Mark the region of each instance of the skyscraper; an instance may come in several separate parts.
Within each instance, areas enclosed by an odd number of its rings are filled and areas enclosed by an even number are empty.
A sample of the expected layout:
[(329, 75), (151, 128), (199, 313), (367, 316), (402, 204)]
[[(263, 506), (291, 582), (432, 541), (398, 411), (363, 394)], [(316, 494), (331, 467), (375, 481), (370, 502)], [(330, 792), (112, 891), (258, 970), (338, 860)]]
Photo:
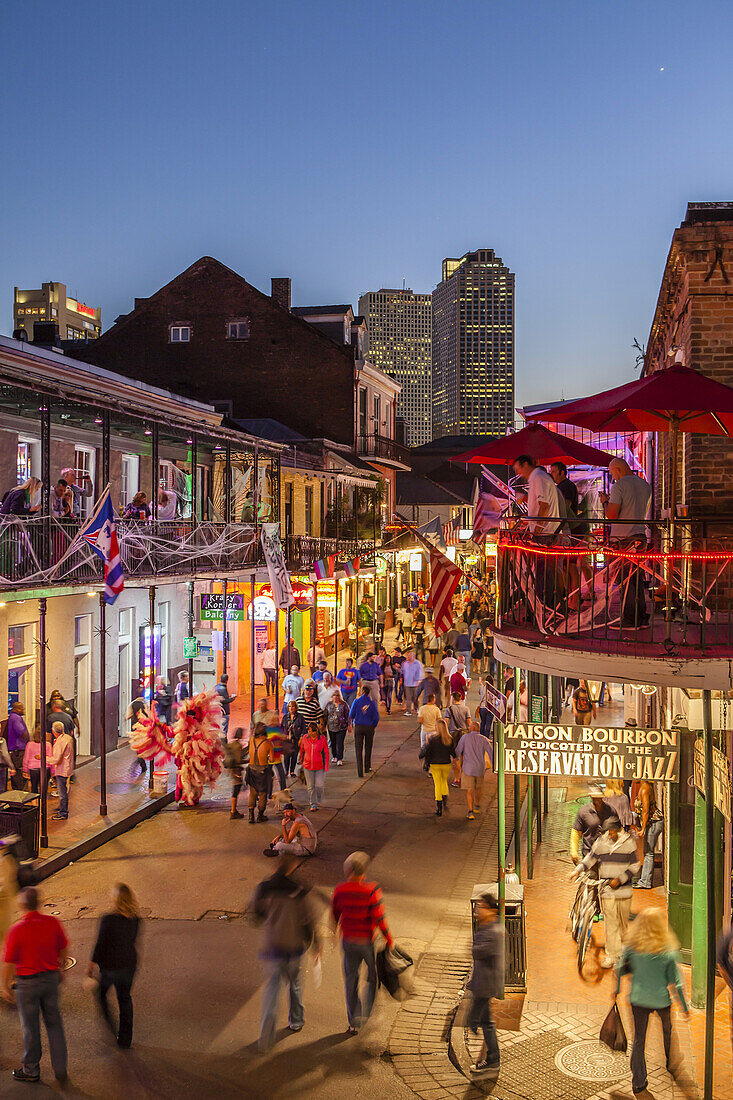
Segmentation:
[(442, 267), (442, 279), (433, 293), (432, 388), (433, 438), (449, 435), (503, 435), (512, 427), (514, 402), (514, 275), (490, 249), (481, 249), (457, 258), (445, 258)]
[(409, 289), (384, 289), (366, 293), (359, 298), (359, 312), (366, 319), (368, 335), (368, 359), (402, 385), (397, 407), (397, 416), (405, 420), (406, 442), (411, 446), (420, 446), (432, 439), (431, 382), (432, 303), (430, 294), (415, 294)]

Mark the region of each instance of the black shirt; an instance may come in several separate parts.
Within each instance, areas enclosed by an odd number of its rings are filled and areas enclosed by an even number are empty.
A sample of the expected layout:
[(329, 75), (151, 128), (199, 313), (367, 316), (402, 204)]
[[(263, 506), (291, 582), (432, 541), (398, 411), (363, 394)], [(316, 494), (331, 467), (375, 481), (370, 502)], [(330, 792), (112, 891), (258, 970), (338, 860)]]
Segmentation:
[(565, 499), (568, 509), (573, 515), (577, 516), (578, 510), (579, 496), (577, 486), (567, 476), (557, 483), (556, 487), (562, 494)]
[(52, 732), (52, 727), (54, 723), (59, 722), (63, 725), (65, 733), (75, 736), (76, 729), (72, 717), (65, 711), (47, 711), (47, 730)]
[(91, 959), (103, 971), (126, 970), (134, 970), (137, 965), (136, 939), (138, 935), (140, 922), (138, 918), (128, 918), (119, 913), (108, 913), (101, 918), (96, 942)]

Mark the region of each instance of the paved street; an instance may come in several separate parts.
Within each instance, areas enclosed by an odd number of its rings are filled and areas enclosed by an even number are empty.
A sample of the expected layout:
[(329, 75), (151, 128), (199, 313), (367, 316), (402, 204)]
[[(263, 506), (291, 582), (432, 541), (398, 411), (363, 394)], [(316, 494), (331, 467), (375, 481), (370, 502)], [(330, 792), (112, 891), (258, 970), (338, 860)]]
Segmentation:
[[(348, 852), (361, 847), (374, 854), (373, 874), (383, 885), (389, 922), (399, 943), (413, 955), (412, 997), (400, 1004), (380, 993), (372, 1020), (356, 1039), (347, 1039), (338, 945), (324, 919), (326, 943), (321, 987), (310, 970), (305, 978), (307, 1025), (298, 1036), (287, 1031), (283, 1005), (278, 1043), (267, 1057), (256, 1053), (260, 1002), (259, 933), (244, 912), (256, 882), (274, 870), (261, 851), (276, 829), (276, 819), (259, 826), (228, 819), (229, 782), (225, 776), (198, 810), (167, 809), (43, 883), (46, 908), (65, 920), (76, 960), (64, 992), (64, 1012), (71, 1053), (69, 1095), (114, 1100), (132, 1097), (337, 1097), (347, 1092), (354, 1097), (476, 1098), (488, 1092), (498, 1100), (631, 1097), (626, 1058), (613, 1055), (596, 1083), (577, 1076), (589, 1054), (594, 1065), (602, 1052), (596, 1037), (610, 998), (610, 977), (591, 959), (585, 983), (578, 978), (565, 922), (568, 901), (567, 824), (579, 791), (553, 787), (544, 843), (537, 853), (534, 880), (527, 885), (529, 986), (526, 998), (513, 994), (497, 1010), (504, 1067), (497, 1083), (471, 1083), (465, 1070), (480, 1049), (454, 1015), (470, 965), (469, 897), (474, 884), (496, 878), (496, 783), (491, 778), (485, 814), (468, 823), (462, 793), (452, 790), (450, 816), (435, 820), (432, 785), (418, 763), (416, 722), (401, 715), (382, 718), (377, 732), (373, 775), (357, 779), (350, 744), (345, 768), (329, 771), (324, 806), (314, 818), (320, 831), (319, 855), (300, 870), (325, 904)], [(131, 1052), (119, 1053), (98, 1018), (90, 994), (82, 988), (83, 971), (110, 885), (122, 879), (136, 889), (146, 918), (142, 963), (135, 991), (135, 1041)], [(21, 1037), (14, 1010), (2, 1008), (0, 1062), (5, 1073), (16, 1064)], [(650, 1074), (658, 1100), (675, 1097), (661, 1065), (660, 1042), (650, 1033)], [(0, 1095), (14, 1097), (34, 1091), (4, 1078)], [(679, 1018), (676, 1022), (689, 1060), (689, 1037)], [(46, 1060), (41, 1072), (53, 1081)], [(510, 798), (506, 822), (514, 819)], [(563, 1070), (558, 1057), (571, 1059)]]

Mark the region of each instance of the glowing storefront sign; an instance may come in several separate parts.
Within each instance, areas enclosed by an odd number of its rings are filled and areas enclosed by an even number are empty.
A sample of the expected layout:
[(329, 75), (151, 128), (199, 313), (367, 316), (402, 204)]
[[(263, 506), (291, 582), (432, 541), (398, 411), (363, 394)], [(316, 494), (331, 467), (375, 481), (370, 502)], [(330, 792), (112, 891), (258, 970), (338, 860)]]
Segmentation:
[(91, 318), (96, 318), (96, 309), (85, 304), (69, 298), (67, 297), (66, 303), (68, 308), (78, 313)]
[(255, 621), (275, 622), (276, 618), (276, 608), (275, 603), (270, 595), (261, 594), (256, 596), (253, 602), (248, 604), (247, 613), (247, 618), (252, 619), (252, 609), (254, 604), (254, 617)]
[(410, 570), (414, 572), (421, 572), (423, 564), (422, 554), (419, 552), (410, 555)]

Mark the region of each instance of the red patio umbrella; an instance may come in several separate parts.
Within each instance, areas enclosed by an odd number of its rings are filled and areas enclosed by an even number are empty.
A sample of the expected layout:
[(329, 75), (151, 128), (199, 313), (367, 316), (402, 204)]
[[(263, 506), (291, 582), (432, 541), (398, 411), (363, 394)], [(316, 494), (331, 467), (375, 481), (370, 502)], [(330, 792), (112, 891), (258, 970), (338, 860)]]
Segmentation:
[(534, 419), (556, 423), (567, 423), (597, 431), (650, 431), (669, 432), (672, 456), (670, 495), (673, 518), (675, 513), (678, 431), (717, 435), (733, 435), (733, 388), (718, 382), (692, 369), (676, 364), (667, 369), (656, 372), (629, 383), (586, 398), (556, 406), (537, 414)]
[(516, 433), (491, 441), (475, 450), (464, 453), (450, 460), (457, 463), (496, 464), (511, 464), (520, 454), (529, 454), (538, 464), (547, 465), (559, 460), (568, 465), (586, 465), (607, 466), (614, 456), (553, 431), (540, 424), (532, 423)]

